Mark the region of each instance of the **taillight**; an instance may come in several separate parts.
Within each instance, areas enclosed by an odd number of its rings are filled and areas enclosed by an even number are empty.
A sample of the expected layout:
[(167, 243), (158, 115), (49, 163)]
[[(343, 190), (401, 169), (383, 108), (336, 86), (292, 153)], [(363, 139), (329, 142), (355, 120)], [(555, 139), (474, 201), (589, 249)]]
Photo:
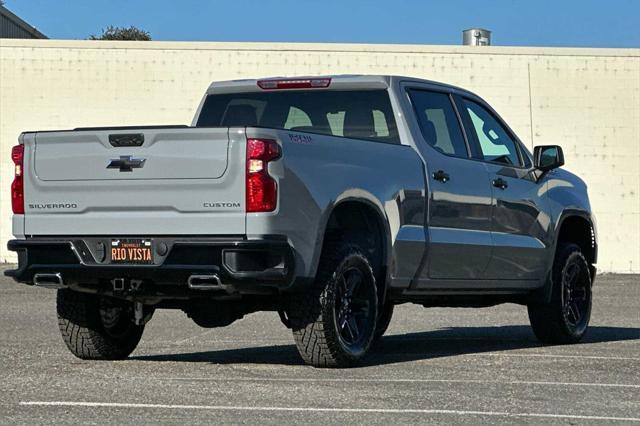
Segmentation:
[(316, 88), (328, 88), (331, 82), (331, 78), (311, 78), (309, 79), (279, 79), (261, 80), (257, 81), (257, 85), (263, 90), (286, 89)]
[(15, 167), (14, 179), (11, 186), (11, 191), (12, 209), (14, 214), (24, 214), (24, 194), (23, 173), (24, 145), (17, 145), (12, 148), (11, 157)]
[(276, 182), (268, 173), (268, 163), (280, 157), (280, 147), (274, 140), (260, 139), (247, 139), (246, 189), (246, 208), (247, 212), (269, 212), (275, 210), (277, 202), (277, 186)]

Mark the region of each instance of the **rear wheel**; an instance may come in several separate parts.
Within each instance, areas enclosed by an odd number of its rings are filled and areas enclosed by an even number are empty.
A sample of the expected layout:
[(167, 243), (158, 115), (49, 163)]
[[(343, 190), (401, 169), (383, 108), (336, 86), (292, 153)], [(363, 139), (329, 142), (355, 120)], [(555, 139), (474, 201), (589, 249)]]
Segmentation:
[(143, 333), (144, 325), (136, 325), (133, 321), (133, 304), (127, 301), (101, 296), (76, 292), (68, 289), (62, 289), (57, 292), (57, 310), (59, 327), (64, 341), (70, 351), (78, 358), (90, 360), (114, 360), (123, 359), (131, 354), (139, 342)]
[(359, 247), (352, 244), (330, 243), (324, 248), (316, 280), (310, 291), (294, 296), (288, 312), (289, 318), (297, 348), (305, 362), (317, 367), (347, 367), (362, 359), (366, 354), (374, 338), (377, 318), (377, 295), (375, 278), (370, 262)]
[(390, 302), (386, 302), (381, 308), (378, 317), (376, 330), (375, 335), (376, 340), (380, 339), (386, 332), (389, 326), (392, 319), (394, 309), (394, 305)]
[(592, 281), (589, 266), (581, 251), (580, 247), (574, 244), (563, 244), (558, 247), (552, 273), (552, 294), (550, 302), (545, 304), (529, 304), (528, 309), (531, 326), (537, 338), (544, 343), (558, 344), (577, 343), (586, 333), (590, 318), (592, 303), (592, 296), (591, 287)]

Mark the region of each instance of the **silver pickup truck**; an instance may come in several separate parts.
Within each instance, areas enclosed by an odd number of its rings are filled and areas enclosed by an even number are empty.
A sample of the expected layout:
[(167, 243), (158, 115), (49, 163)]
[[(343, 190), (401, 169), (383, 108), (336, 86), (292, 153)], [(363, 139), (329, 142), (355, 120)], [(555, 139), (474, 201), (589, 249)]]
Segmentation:
[(18, 268), (4, 272), (21, 283), (57, 289), (57, 309), (61, 333), (71, 353), (83, 359), (122, 359), (132, 353), (155, 309), (181, 309), (201, 327), (223, 327), (253, 311), (274, 310), (292, 332), (302, 359), (315, 366), (340, 367), (359, 362), (390, 324), (394, 305), (409, 302), (425, 306), (482, 307), (505, 303), (526, 304), (535, 336), (547, 343), (577, 343), (588, 327), (597, 253), (596, 230), (584, 182), (560, 167), (564, 162), (562, 149), (556, 145), (539, 146), (532, 155), (494, 110), (479, 97), (463, 89), (430, 81), (394, 76), (333, 76), (328, 77), (246, 80), (213, 83), (204, 96), (191, 126), (111, 127), (23, 133), (12, 152), (16, 175), (11, 190), (14, 238), (7, 246), (18, 255)]

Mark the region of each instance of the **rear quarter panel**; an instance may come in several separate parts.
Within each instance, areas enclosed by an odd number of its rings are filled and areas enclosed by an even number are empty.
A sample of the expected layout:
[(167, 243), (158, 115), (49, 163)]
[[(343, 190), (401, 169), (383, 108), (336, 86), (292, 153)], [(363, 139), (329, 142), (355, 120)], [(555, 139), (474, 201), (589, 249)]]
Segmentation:
[(269, 172), (278, 180), (279, 198), (277, 210), (268, 214), (247, 214), (247, 234), (249, 238), (258, 238), (262, 235), (286, 235), (297, 253), (296, 273), (298, 277), (314, 277), (322, 248), (324, 231), (333, 208), (346, 200), (355, 200), (367, 203), (376, 209), (385, 224), (387, 264), (391, 266), (391, 274), (408, 278), (416, 271), (411, 266), (404, 268), (392, 261), (393, 254), (401, 250), (404, 240), (416, 250), (404, 250), (415, 258), (416, 268), (422, 256), (424, 248), (424, 174), (422, 162), (413, 149), (408, 146), (358, 140), (340, 137), (272, 129), (246, 128), (247, 137), (275, 139), (281, 142), (283, 155), (280, 160), (270, 163)]

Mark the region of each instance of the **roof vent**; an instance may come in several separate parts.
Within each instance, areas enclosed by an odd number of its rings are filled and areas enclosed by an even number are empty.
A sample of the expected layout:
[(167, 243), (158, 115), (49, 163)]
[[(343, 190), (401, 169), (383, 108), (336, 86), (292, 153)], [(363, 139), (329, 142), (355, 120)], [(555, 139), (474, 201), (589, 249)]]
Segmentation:
[(491, 45), (491, 31), (485, 29), (479, 28), (472, 28), (463, 31), (463, 45), (472, 46), (487, 46)]

